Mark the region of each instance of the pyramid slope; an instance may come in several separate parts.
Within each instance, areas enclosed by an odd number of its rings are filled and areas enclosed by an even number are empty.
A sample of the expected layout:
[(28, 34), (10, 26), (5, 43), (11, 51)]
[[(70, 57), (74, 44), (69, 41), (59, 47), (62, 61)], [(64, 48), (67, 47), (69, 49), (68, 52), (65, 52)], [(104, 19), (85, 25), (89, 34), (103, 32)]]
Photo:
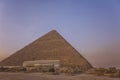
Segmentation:
[(10, 56), (4, 60), (0, 62), (0, 65), (5, 66), (21, 66), (24, 61), (39, 60), (61, 60), (61, 65), (63, 66), (78, 65), (82, 67), (83, 68), (87, 69), (93, 67), (89, 63), (84, 57), (80, 55), (78, 51), (73, 48), (57, 31), (53, 30), (49, 32), (45, 35), (38, 39), (32, 43), (28, 45), (22, 49)]

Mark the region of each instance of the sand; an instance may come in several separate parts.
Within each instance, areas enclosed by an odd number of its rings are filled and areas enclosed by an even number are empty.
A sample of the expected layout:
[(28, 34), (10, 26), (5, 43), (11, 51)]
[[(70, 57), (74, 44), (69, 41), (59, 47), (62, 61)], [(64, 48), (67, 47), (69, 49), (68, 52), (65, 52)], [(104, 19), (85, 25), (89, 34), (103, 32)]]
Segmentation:
[(120, 80), (120, 78), (115, 78), (101, 77), (91, 75), (87, 75), (83, 74), (74, 76), (68, 75), (51, 75), (40, 73), (16, 73), (4, 72), (0, 72), (0, 80)]

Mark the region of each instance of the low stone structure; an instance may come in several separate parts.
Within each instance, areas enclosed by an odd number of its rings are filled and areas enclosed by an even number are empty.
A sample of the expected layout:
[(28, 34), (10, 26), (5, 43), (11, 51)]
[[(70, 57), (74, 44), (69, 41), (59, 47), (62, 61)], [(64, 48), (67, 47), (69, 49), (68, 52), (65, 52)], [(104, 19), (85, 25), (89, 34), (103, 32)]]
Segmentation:
[(23, 67), (25, 67), (27, 71), (35, 71), (48, 72), (54, 72), (60, 68), (60, 60), (36, 60), (34, 61), (24, 61), (23, 63)]

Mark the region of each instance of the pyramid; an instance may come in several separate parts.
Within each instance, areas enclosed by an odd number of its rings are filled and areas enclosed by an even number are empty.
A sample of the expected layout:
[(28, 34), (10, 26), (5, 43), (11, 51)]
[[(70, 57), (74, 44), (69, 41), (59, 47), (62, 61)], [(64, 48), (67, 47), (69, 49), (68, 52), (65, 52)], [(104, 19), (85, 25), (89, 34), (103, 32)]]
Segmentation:
[(81, 54), (66, 41), (56, 30), (53, 30), (49, 32), (40, 38), (31, 43), (15, 53), (0, 62), (0, 66), (22, 66), (22, 65), (24, 61), (41, 60), (60, 60), (61, 62), (61, 66), (70, 66), (72, 65), (79, 66), (83, 69), (86, 70), (90, 68), (92, 68), (92, 66)]

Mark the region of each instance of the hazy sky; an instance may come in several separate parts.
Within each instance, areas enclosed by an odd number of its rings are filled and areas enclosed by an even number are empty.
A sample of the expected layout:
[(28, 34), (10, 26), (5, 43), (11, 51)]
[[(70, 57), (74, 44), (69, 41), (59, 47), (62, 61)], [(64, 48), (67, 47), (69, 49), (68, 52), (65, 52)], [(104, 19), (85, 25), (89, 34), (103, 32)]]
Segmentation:
[(40, 37), (46, 33), (53, 29), (55, 29), (70, 43), (86, 58), (95, 66), (120, 66), (120, 36), (120, 0), (0, 0), (0, 60), (10, 55), (23, 47), (33, 41)]

